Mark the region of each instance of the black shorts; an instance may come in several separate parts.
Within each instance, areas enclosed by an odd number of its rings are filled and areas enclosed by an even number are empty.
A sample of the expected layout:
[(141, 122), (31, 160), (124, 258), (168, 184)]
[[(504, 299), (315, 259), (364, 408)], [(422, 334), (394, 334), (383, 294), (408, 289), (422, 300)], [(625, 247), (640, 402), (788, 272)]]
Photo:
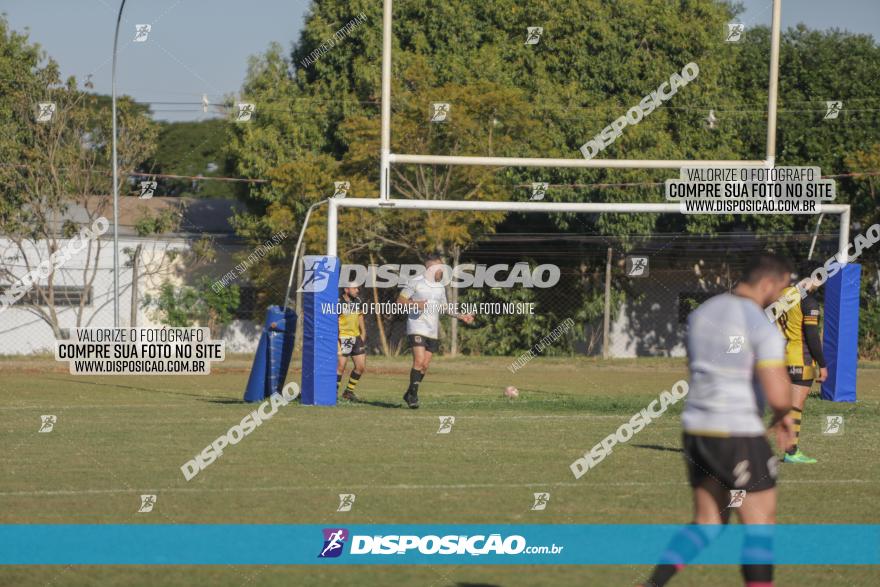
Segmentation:
[(701, 436), (684, 433), (683, 443), (690, 485), (694, 487), (700, 486), (705, 479), (714, 479), (727, 489), (742, 489), (755, 492), (773, 488), (776, 484), (778, 461), (765, 436), (745, 437), (719, 437)]
[(426, 351), (433, 353), (439, 352), (439, 340), (435, 338), (431, 338), (421, 335), (408, 335), (409, 344), (411, 348), (419, 346), (424, 347)]
[(365, 346), (363, 340), (358, 336), (353, 337), (340, 337), (338, 341), (338, 354), (342, 356), (349, 357), (357, 356), (366, 354)]
[(812, 386), (814, 374), (814, 367), (810, 366), (788, 366), (787, 369), (790, 380), (794, 385), (810, 387)]

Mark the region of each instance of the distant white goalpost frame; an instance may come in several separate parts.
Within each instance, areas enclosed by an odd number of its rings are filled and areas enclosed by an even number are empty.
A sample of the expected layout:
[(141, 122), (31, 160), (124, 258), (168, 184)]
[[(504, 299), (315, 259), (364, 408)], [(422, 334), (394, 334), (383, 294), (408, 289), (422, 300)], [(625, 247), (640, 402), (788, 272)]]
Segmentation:
[(773, 167), (775, 163), (779, 58), (782, 0), (773, 0), (769, 86), (768, 91), (768, 117), (766, 147), (766, 156), (764, 160), (729, 161), (717, 160), (658, 160), (529, 158), (401, 154), (391, 153), (391, 85), (393, 0), (383, 0), (383, 39), (382, 62), (381, 115), (380, 200), (390, 200), (390, 168), (392, 163), (452, 165), (535, 167), (662, 169), (674, 169), (684, 167), (740, 166)]

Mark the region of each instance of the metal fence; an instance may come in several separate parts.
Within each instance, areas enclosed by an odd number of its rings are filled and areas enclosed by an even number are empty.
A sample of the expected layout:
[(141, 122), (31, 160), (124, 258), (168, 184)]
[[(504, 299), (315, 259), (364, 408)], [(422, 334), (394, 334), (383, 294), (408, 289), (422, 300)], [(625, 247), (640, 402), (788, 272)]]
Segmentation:
[[(441, 351), (450, 354), (515, 356), (534, 347), (556, 328), (563, 332), (550, 343), (541, 345), (542, 356), (600, 356), (608, 358), (684, 356), (687, 314), (708, 298), (731, 290), (748, 259), (766, 249), (769, 239), (747, 235), (712, 237), (689, 236), (644, 239), (638, 244), (583, 237), (581, 244), (560, 251), (558, 234), (537, 240), (530, 238), (525, 247), (510, 247), (506, 237), (485, 243), (462, 255), (459, 262), (482, 264), (529, 262), (531, 266), (555, 262), (560, 268), (560, 281), (550, 288), (447, 288), (447, 300), (481, 305), (493, 311), (478, 314), (470, 327), (445, 316), (441, 321)], [(405, 317), (374, 315), (367, 316), (368, 344), (371, 353), (395, 355), (407, 350)], [(786, 235), (786, 246), (797, 253), (791, 255), (794, 266), (804, 270), (811, 235)], [(362, 288), (361, 297), (364, 302), (391, 302), (399, 296), (398, 288)], [(835, 251), (837, 235), (827, 234), (818, 239), (813, 265), (818, 265)], [(875, 275), (864, 275), (866, 289), (878, 292), (880, 281)], [(534, 313), (506, 312), (502, 310), (529, 304)]]

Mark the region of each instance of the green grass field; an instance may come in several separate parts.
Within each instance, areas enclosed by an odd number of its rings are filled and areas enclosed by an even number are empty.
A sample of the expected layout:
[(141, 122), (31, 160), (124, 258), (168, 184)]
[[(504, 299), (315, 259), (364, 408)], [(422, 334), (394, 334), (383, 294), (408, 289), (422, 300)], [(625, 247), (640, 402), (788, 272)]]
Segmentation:
[[(189, 482), (184, 481), (180, 466), (253, 409), (240, 402), (251, 357), (231, 357), (205, 377), (88, 377), (68, 375), (67, 364), (44, 358), (0, 358), (0, 426), (3, 474), (0, 483), (0, 523), (308, 523), (329, 525), (387, 523), (687, 523), (690, 513), (690, 495), (680, 451), (679, 405), (622, 446), (580, 480), (575, 480), (568, 465), (686, 373), (684, 360), (535, 359), (512, 376), (505, 358), (437, 358), (422, 386), (420, 411), (399, 408), (408, 375), (408, 358), (370, 359), (358, 393), (370, 403), (322, 409), (291, 404)], [(649, 567), (497, 566), (305, 567), (249, 566), (209, 567), (0, 567), (0, 585), (630, 585), (643, 579)], [(781, 467), (779, 523), (879, 523), (880, 473), (875, 455), (880, 442), (880, 367), (865, 364), (859, 374), (859, 403), (835, 404), (809, 399), (801, 445), (819, 464)], [(876, 567), (779, 567), (777, 585), (818, 586), (877, 585)], [(741, 585), (738, 567), (689, 568), (672, 583), (676, 586)], [(844, 414), (845, 432), (837, 437), (819, 434), (823, 414)], [(141, 493), (156, 493), (157, 506), (150, 514), (137, 514)], [(546, 511), (530, 511), (534, 491), (551, 492)], [(337, 513), (338, 493), (357, 494), (352, 512)], [(53, 433), (37, 434), (42, 413), (58, 415)], [(451, 434), (437, 434), (440, 415), (456, 417)], [(521, 389), (519, 400), (504, 400), (501, 389), (512, 384)]]

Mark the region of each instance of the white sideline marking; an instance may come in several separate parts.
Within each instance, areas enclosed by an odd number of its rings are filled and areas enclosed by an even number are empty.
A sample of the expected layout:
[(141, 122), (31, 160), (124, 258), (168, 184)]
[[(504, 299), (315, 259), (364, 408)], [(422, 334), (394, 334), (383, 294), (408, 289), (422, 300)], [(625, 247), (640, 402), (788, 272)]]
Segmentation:
[[(129, 494), (142, 492), (185, 493), (212, 492), (273, 492), (285, 490), (303, 490), (324, 491), (337, 490), (340, 486), (294, 486), (287, 485), (271, 487), (240, 487), (206, 488), (186, 487), (135, 489), (131, 488), (113, 489), (58, 490), (0, 492), (0, 497), (21, 496), (57, 496), (100, 494)], [(573, 482), (500, 484), (495, 483), (477, 484), (436, 484), (416, 485), (408, 484), (386, 485), (346, 485), (347, 488), (357, 489), (396, 490), (455, 489), (464, 489), (528, 487), (601, 486), (680, 486), (688, 485), (687, 481), (675, 482), (647, 482), (641, 481), (588, 483), (575, 481)], [(834, 484), (857, 483), (874, 483), (875, 481), (864, 479), (817, 479), (815, 480), (791, 480), (782, 482), (782, 484)]]

